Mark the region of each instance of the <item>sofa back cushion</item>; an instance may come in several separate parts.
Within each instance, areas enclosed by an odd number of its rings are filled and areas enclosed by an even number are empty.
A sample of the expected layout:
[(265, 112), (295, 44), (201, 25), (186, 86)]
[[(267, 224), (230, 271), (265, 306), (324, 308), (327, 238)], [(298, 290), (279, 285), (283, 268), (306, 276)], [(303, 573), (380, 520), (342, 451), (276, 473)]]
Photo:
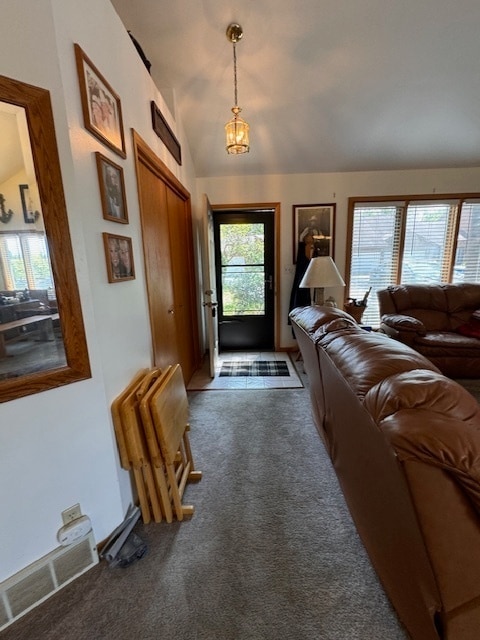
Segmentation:
[(445, 470), (461, 485), (476, 509), (480, 514), (480, 408), (476, 399), (457, 383), (438, 373), (422, 370), (399, 373), (385, 379), (369, 391), (364, 400), (364, 406), (392, 444), (400, 461), (414, 461), (423, 462)]
[(378, 291), (380, 315), (389, 314), (402, 314), (416, 318), (423, 323), (427, 331), (456, 331), (458, 327), (467, 322), (475, 310), (480, 309), (480, 284), (461, 283), (459, 284), (418, 285), (401, 285), (391, 286), (386, 289)]
[(333, 307), (327, 307), (316, 305), (312, 305), (304, 307), (297, 307), (290, 312), (289, 317), (309, 335), (315, 340), (314, 334), (322, 335), (326, 332), (341, 329), (347, 329), (363, 331), (353, 319), (350, 315), (340, 309)]
[(318, 330), (315, 335), (318, 339), (319, 346), (324, 349), (358, 398), (362, 400), (367, 392), (385, 378), (401, 372), (423, 369), (438, 372), (438, 368), (426, 358), (403, 343), (393, 340), (386, 335), (374, 332), (370, 333), (362, 330), (354, 332), (350, 331), (332, 331), (320, 336)]

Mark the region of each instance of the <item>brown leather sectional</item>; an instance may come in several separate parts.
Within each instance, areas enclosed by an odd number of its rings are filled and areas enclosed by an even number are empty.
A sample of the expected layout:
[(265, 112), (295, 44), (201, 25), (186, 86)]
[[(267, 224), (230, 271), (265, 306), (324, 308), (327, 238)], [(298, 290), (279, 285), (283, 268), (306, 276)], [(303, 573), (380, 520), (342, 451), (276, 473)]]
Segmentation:
[(478, 403), (463, 387), (441, 374), (434, 364), (408, 346), (380, 333), (364, 331), (346, 312), (326, 307), (310, 306), (292, 310), (290, 317), (307, 373), (315, 422), (333, 463), (338, 479), (357, 529), (386, 592), (410, 636), (416, 640), (478, 640), (480, 636), (480, 411)]
[(386, 333), (410, 346), (424, 355), (437, 366), (446, 375), (453, 378), (480, 378), (480, 284), (466, 283), (457, 284), (413, 285), (401, 285), (391, 286), (377, 292), (381, 317), (381, 327)]

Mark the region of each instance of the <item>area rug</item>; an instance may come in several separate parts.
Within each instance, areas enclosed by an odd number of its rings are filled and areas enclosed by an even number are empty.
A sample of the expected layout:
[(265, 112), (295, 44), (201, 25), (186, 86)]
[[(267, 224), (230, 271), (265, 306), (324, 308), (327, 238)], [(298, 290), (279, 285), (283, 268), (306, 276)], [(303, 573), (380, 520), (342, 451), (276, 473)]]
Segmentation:
[(287, 362), (277, 361), (256, 360), (258, 361), (227, 361), (223, 362), (219, 375), (221, 377), (232, 377), (259, 376), (263, 377), (268, 376), (290, 376)]

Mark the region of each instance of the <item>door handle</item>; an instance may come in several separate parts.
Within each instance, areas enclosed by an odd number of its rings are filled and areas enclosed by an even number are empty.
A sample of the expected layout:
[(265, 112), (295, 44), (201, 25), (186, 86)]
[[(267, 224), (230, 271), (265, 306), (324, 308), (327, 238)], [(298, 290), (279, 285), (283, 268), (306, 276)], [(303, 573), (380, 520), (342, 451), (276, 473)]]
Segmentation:
[(203, 305), (205, 307), (213, 308), (218, 306), (218, 302), (204, 302)]
[(271, 275), (265, 279), (265, 283), (267, 284), (270, 291), (273, 289), (273, 276)]

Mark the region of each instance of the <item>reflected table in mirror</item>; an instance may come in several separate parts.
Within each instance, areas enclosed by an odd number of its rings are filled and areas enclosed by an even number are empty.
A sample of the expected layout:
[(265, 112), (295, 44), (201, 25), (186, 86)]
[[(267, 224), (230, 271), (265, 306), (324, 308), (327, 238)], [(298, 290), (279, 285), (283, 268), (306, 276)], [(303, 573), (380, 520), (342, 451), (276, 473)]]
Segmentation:
[(66, 358), (59, 323), (59, 313), (55, 314), (31, 316), (0, 324), (0, 380), (19, 376), (45, 369), (52, 369), (66, 365)]

